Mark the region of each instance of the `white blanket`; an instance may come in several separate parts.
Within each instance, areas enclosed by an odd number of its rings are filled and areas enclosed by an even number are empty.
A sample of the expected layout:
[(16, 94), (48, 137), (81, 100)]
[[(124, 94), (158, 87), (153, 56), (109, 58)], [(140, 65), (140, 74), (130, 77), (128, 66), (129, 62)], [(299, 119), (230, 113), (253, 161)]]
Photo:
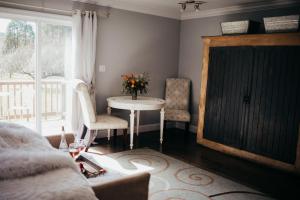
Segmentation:
[(76, 165), (72, 158), (67, 154), (54, 149), (45, 138), (31, 130), (19, 125), (0, 122), (0, 199), (82, 199), (78, 197), (85, 199), (97, 199), (84, 176), (80, 174)]

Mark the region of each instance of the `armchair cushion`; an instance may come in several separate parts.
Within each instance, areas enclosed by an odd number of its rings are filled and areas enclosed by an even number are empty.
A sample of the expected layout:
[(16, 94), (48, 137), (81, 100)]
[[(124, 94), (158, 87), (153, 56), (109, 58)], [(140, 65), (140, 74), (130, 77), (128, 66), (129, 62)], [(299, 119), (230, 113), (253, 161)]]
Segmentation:
[(165, 110), (165, 117), (164, 119), (168, 121), (177, 121), (186, 122), (190, 122), (190, 119), (191, 117), (189, 112), (185, 110), (181, 110), (169, 109), (170, 110)]

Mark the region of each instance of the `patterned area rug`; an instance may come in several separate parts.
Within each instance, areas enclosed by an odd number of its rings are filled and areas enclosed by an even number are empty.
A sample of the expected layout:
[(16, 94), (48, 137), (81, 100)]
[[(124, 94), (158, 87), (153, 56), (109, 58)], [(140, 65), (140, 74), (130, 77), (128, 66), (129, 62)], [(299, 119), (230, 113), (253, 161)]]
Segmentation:
[(240, 184), (215, 174), (191, 165), (163, 154), (154, 150), (145, 148), (146, 149), (139, 149), (106, 155), (105, 154), (107, 164), (111, 161), (110, 165), (118, 171), (122, 170), (122, 173), (127, 174), (133, 174), (138, 172), (147, 171), (151, 174), (149, 193), (149, 200), (270, 200), (271, 198), (262, 193)]

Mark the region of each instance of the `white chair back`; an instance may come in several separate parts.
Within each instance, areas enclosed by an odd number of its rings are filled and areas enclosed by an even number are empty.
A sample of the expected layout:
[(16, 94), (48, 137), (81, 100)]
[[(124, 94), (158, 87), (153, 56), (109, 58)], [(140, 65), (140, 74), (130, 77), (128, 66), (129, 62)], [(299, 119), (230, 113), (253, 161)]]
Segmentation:
[(93, 106), (88, 89), (88, 86), (84, 82), (80, 80), (76, 80), (75, 87), (76, 90), (78, 95), (82, 111), (83, 118), (84, 122), (85, 125), (96, 122), (96, 113), (93, 107)]

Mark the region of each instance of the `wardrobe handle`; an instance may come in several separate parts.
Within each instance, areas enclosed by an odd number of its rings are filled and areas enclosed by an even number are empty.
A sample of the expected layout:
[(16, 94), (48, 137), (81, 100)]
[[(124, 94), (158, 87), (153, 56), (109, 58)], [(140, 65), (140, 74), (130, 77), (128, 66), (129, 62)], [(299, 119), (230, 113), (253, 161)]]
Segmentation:
[(250, 95), (245, 95), (243, 98), (243, 102), (247, 104), (250, 104), (250, 99), (251, 99)]

